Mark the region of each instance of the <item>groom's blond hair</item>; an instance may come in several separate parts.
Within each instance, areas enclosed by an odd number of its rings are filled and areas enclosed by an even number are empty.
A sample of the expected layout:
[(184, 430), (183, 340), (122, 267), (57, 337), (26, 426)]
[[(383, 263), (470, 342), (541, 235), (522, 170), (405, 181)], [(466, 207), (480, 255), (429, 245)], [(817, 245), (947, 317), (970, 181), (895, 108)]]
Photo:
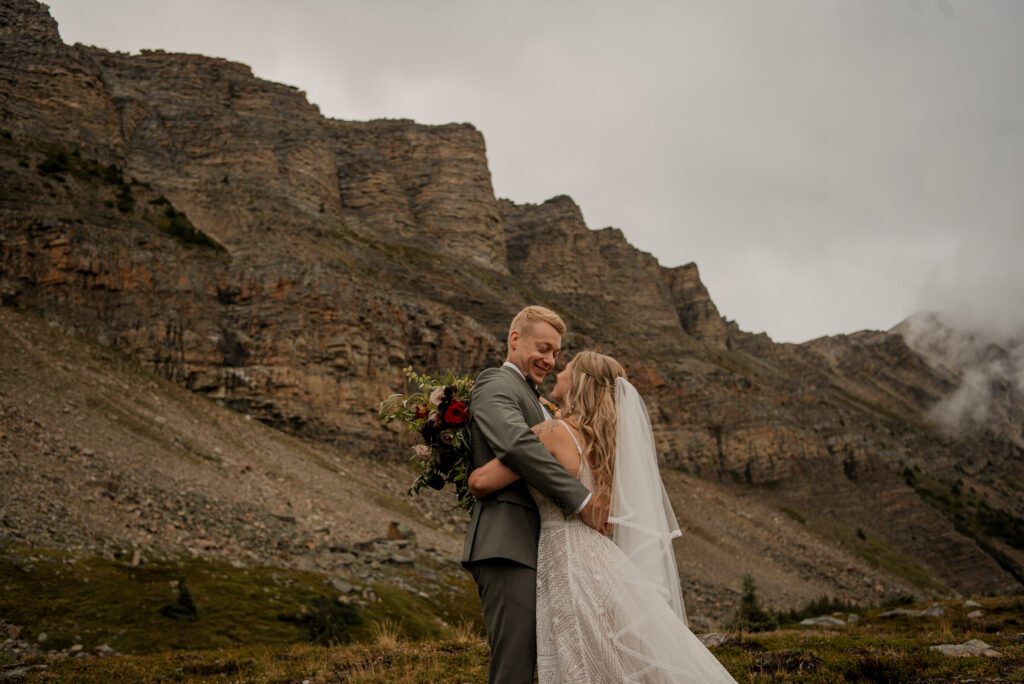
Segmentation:
[(564, 335), (566, 330), (566, 325), (559, 315), (553, 311), (544, 307), (532, 305), (522, 309), (513, 319), (509, 329), (509, 334), (517, 330), (521, 335), (527, 335), (534, 324), (540, 321), (546, 322), (552, 326), (560, 335)]

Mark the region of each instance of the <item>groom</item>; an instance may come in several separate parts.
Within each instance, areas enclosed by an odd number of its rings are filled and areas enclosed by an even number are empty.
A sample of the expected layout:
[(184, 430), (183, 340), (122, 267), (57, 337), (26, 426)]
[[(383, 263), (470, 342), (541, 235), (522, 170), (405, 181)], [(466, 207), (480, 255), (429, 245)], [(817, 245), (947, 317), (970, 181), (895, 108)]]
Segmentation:
[(496, 457), (523, 478), (477, 502), (467, 532), (462, 561), (477, 582), (491, 653), (489, 683), (533, 682), (536, 653), (536, 569), (540, 514), (526, 486), (530, 484), (566, 514), (578, 513), (589, 526), (606, 533), (608, 512), (606, 497), (592, 497), (590, 492), (555, 460), (529, 427), (550, 418), (540, 402), (537, 386), (555, 365), (566, 325), (556, 313), (541, 306), (528, 306), (515, 316), (509, 330), (507, 359), (502, 367), (483, 370), (473, 386), (471, 427), (474, 467), (479, 467)]

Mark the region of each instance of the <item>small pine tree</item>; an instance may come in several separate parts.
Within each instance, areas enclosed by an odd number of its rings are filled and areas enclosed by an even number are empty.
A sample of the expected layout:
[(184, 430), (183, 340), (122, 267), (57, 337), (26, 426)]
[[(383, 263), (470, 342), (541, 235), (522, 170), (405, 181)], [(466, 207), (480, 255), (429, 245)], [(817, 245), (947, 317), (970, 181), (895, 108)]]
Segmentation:
[(198, 608), (190, 591), (187, 585), (186, 579), (183, 576), (178, 583), (178, 595), (175, 602), (162, 606), (159, 610), (160, 614), (171, 619), (181, 619), (194, 620), (198, 619)]
[(777, 629), (778, 623), (776, 616), (762, 609), (756, 593), (756, 588), (753, 576), (749, 573), (745, 573), (743, 579), (743, 586), (739, 608), (732, 618), (726, 624), (726, 628), (731, 631), (769, 631)]

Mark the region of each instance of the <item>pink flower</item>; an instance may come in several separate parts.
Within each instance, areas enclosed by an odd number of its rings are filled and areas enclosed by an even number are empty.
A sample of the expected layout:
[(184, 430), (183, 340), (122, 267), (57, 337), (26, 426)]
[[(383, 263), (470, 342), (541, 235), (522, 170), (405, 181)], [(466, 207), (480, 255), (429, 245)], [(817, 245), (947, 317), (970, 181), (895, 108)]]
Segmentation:
[(425, 444), (421, 444), (414, 445), (413, 449), (415, 456), (421, 459), (425, 459), (430, 458), (431, 454), (430, 448)]

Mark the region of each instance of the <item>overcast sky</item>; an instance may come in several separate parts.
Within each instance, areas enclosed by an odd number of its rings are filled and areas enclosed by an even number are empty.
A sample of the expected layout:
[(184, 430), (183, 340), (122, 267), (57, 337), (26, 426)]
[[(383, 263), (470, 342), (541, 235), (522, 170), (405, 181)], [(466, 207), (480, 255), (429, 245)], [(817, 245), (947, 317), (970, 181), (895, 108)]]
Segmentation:
[(297, 86), (330, 118), (411, 118), (423, 123), (470, 122), (485, 136), (496, 195), (524, 204), (567, 193), (580, 205), (590, 228), (620, 227), (632, 243), (670, 267), (695, 260), (719, 310), (749, 331), (766, 331), (774, 340), (796, 342), (827, 334), (889, 328), (917, 309), (935, 308), (1006, 330), (1024, 328), (1024, 81), (1024, 3), (1019, 0), (674, 0), (669, 2), (582, 0), (310, 0), (286, 3), (275, 0), (49, 0), (64, 40), (131, 52), (144, 48), (203, 53), (248, 63), (257, 76)]

